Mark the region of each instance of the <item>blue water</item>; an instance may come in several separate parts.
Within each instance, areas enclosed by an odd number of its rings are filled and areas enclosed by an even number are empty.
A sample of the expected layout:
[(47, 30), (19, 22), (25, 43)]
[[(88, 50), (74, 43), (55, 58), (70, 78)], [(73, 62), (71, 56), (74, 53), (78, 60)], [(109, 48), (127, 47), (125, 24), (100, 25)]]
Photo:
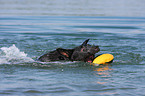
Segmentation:
[[(145, 82), (144, 83), (145, 77), (145, 38), (145, 26), (145, 18), (141, 17), (113, 17), (83, 16), (1, 16), (0, 19), (0, 79), (0, 95), (5, 96), (11, 95), (12, 96), (41, 96), (39, 95), (46, 96), (58, 95), (69, 96), (85, 96), (83, 95), (92, 96), (144, 96)], [(36, 61), (39, 56), (54, 49), (59, 47), (66, 48), (73, 48), (80, 45), (84, 40), (90, 38), (89, 44), (99, 45), (101, 50), (98, 54), (107, 53), (113, 54), (115, 58), (114, 62), (110, 65), (92, 66), (88, 63), (80, 62), (58, 62), (60, 61), (44, 63)]]
[[(144, 13), (145, 5), (144, 0), (0, 0), (0, 96), (145, 96), (145, 57), (145, 11)], [(115, 58), (113, 63), (108, 65), (93, 66), (88, 63), (74, 61), (76, 62), (67, 61), (61, 62), (59, 61), (46, 63), (37, 61), (38, 57), (47, 52), (54, 50), (59, 47), (66, 48), (73, 48), (80, 45), (85, 40), (90, 38), (89, 44), (94, 45), (99, 45), (101, 50), (98, 54), (108, 53), (113, 54)]]

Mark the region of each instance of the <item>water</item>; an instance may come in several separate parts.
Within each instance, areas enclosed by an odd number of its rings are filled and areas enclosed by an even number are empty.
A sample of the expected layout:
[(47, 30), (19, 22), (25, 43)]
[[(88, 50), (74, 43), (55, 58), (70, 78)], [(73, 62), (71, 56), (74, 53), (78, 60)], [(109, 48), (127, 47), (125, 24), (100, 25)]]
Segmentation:
[[(145, 46), (144, 48), (145, 42), (145, 36), (144, 32), (145, 28), (145, 18), (137, 17), (109, 17), (69, 16), (7, 16), (5, 17), (1, 16), (0, 19), (0, 49), (1, 47), (0, 54), (0, 95), (23, 95), (21, 96), (30, 95), (66, 95), (64, 96), (72, 95), (70, 96), (79, 95), (90, 95), (88, 96), (100, 95), (104, 96), (105, 95), (109, 96), (120, 95), (132, 95), (130, 96), (145, 95), (144, 91), (145, 87), (144, 84), (145, 74)], [(113, 63), (109, 65), (99, 66), (95, 67), (83, 62), (52, 62), (44, 63), (36, 61), (39, 56), (47, 52), (59, 47), (66, 48), (73, 48), (80, 45), (84, 40), (89, 38), (91, 39), (89, 43), (93, 45), (99, 45), (101, 50), (98, 54), (105, 53), (110, 53), (114, 55), (115, 59)]]
[[(123, 0), (117, 1), (113, 0), (109, 1), (104, 0), (100, 0), (91, 2), (86, 0), (77, 0), (79, 1), (72, 0), (68, 1), (60, 0), (62, 2), (58, 2), (57, 0), (50, 1), (40, 0), (30, 1), (24, 0), (25, 1), (12, 0), (1, 0), (0, 3), (0, 69), (0, 96), (47, 96), (145, 96), (145, 82), (144, 84), (145, 76), (145, 45), (145, 15), (143, 9), (145, 9), (144, 2), (143, 0), (127, 0), (129, 1)], [(107, 53), (113, 54), (115, 58), (113, 63), (108, 65), (92, 66), (88, 63), (80, 62), (75, 61), (75, 62), (68, 61), (60, 62), (59, 61), (46, 63), (37, 61), (37, 58), (43, 54), (59, 47), (66, 48), (73, 48), (80, 45), (84, 40), (88, 39), (90, 38), (89, 44), (95, 45), (99, 45), (101, 50), (98, 54)]]
[(64, 16), (127, 16), (144, 17), (145, 15), (145, 11), (144, 13), (145, 5), (145, 1), (143, 0), (108, 0), (110, 1), (106, 0), (0, 0), (0, 10), (1, 8), (0, 15), (6, 16), (4, 15), (16, 15), (20, 16), (21, 15), (26, 16), (30, 15), (31, 16), (39, 15)]

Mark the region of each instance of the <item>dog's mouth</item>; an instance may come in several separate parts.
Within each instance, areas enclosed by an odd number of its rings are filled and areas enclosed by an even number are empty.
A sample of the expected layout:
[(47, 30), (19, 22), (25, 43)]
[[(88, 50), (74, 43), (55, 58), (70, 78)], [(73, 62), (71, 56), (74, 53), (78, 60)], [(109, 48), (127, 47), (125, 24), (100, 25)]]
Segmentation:
[(94, 58), (94, 55), (90, 55), (92, 56), (88, 56), (86, 59), (86, 62), (90, 62), (89, 63), (93, 62)]
[(96, 53), (100, 51), (100, 48), (97, 46), (96, 45), (95, 51)]
[[(91, 55), (90, 53), (90, 56), (86, 57), (85, 62), (87, 62), (92, 63), (95, 57), (95, 55)], [(99, 46), (96, 46), (94, 53), (94, 54), (100, 51), (100, 50)]]

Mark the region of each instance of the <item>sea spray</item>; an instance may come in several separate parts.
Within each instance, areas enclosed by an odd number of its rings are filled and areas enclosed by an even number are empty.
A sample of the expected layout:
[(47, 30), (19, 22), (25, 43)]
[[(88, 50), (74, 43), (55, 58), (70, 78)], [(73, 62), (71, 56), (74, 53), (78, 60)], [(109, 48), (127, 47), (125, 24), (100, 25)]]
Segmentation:
[(4, 47), (0, 48), (2, 51), (1, 53), (0, 51), (0, 64), (5, 64), (3, 63), (7, 64), (10, 64), (24, 62), (31, 62), (35, 61), (31, 58), (26, 56), (28, 55), (27, 54), (23, 52), (22, 52), (13, 44), (12, 46), (8, 47)]

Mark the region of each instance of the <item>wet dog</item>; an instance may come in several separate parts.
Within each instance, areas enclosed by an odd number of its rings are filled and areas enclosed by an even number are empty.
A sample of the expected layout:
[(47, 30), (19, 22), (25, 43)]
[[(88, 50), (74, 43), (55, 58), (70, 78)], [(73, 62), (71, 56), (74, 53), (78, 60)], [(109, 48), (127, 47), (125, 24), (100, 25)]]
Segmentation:
[(43, 62), (58, 61), (62, 60), (71, 61), (81, 61), (88, 62), (92, 62), (95, 57), (95, 53), (99, 52), (100, 50), (99, 46), (93, 46), (89, 44), (87, 44), (89, 40), (88, 38), (87, 40), (86, 40), (79, 46), (72, 49), (68, 49), (58, 48), (55, 50), (45, 54), (39, 57), (38, 60), (42, 61)]

